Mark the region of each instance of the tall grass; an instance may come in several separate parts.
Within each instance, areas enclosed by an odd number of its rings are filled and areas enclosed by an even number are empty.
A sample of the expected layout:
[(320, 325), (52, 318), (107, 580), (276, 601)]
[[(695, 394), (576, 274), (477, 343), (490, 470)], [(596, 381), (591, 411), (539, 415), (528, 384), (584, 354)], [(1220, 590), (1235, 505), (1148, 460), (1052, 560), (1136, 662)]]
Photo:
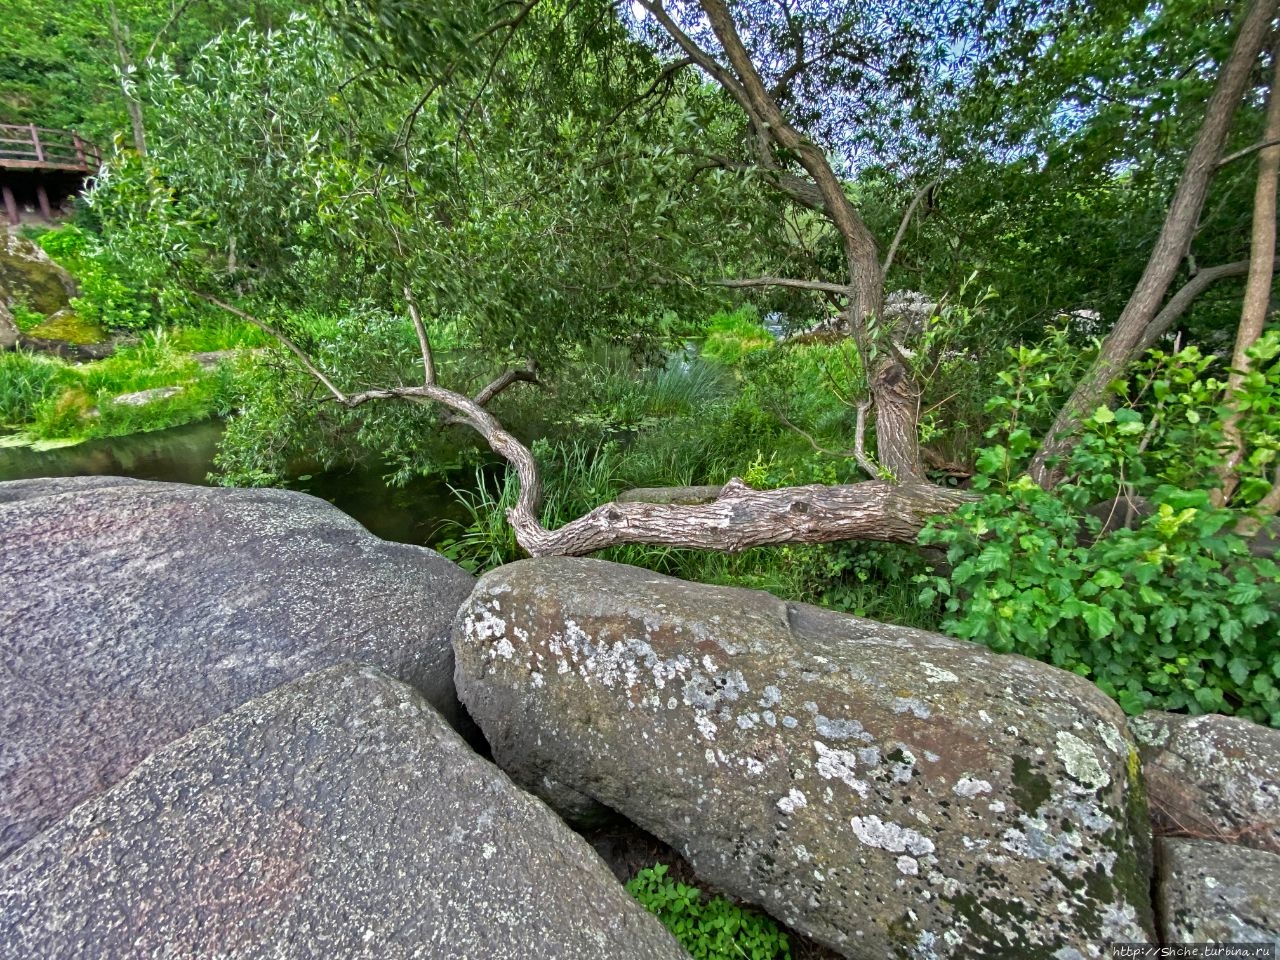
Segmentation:
[(10, 352), (0, 352), (0, 427), (19, 428), (33, 420), (37, 409), (54, 392), (61, 368), (66, 366), (59, 361), (21, 350)]
[[(137, 345), (126, 347), (98, 362), (76, 364), (21, 351), (0, 355), (0, 426), (35, 440), (75, 440), (122, 435), (167, 428), (227, 413), (233, 400), (236, 373), (234, 365), (224, 364), (210, 371), (194, 361), (175, 337), (161, 329), (146, 334)], [(176, 394), (141, 405), (114, 402), (116, 397), (163, 387), (178, 387)]]

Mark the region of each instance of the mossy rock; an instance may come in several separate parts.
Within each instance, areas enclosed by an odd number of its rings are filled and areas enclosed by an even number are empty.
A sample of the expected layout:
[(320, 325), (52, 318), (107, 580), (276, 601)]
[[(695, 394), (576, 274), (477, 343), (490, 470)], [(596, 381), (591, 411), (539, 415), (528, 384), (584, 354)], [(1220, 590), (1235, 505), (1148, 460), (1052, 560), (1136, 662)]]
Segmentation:
[(86, 345), (104, 342), (107, 338), (107, 333), (100, 325), (83, 319), (69, 308), (63, 308), (50, 315), (48, 319), (27, 331), (29, 336), (46, 340), (55, 340), (77, 345)]
[(0, 299), (9, 304), (20, 302), (29, 309), (48, 316), (68, 307), (70, 298), (77, 294), (76, 282), (67, 271), (53, 261), (32, 241), (6, 230), (0, 230)]

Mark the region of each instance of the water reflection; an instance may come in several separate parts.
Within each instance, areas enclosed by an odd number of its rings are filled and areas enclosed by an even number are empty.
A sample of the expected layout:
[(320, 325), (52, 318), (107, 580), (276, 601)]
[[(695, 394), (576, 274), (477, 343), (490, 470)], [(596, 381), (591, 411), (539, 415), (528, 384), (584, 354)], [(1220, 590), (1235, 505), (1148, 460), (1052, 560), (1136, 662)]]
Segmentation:
[[(69, 447), (40, 451), (24, 448), (0, 448), (0, 481), (54, 476), (123, 476), (139, 479), (206, 485), (223, 427), (219, 422), (205, 422), (159, 431), (91, 441)], [(344, 470), (325, 471), (292, 481), (289, 486), (328, 500), (379, 537), (398, 542), (431, 545), (447, 533), (448, 520), (462, 520), (464, 515), (444, 480), (437, 479), (416, 480), (404, 488), (389, 488), (383, 480), (381, 469), (362, 466)]]

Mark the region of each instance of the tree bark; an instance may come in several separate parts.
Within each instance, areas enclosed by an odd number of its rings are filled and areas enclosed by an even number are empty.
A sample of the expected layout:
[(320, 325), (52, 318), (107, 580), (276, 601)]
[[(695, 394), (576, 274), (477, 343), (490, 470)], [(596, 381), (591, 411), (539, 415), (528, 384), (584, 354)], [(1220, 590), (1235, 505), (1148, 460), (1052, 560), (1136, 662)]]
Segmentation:
[(691, 505), (620, 502), (606, 504), (551, 532), (516, 508), (508, 515), (520, 544), (531, 556), (582, 555), (622, 544), (644, 544), (736, 552), (753, 547), (789, 543), (823, 543), (856, 539), (913, 544), (929, 518), (951, 512), (974, 495), (926, 483), (893, 484), (879, 481), (840, 486), (815, 485), (760, 491), (754, 490), (735, 478), (725, 485), (719, 497), (711, 503)]
[[(1241, 315), (1224, 400), (1229, 412), (1224, 424), (1224, 436), (1227, 447), (1223, 463), (1219, 469), (1220, 487), (1213, 494), (1213, 503), (1219, 507), (1230, 501), (1239, 482), (1239, 471), (1246, 454), (1245, 440), (1240, 427), (1238, 395), (1252, 366), (1248, 352), (1261, 335), (1266, 322), (1271, 294), (1276, 238), (1277, 173), (1280, 168), (1280, 146), (1270, 146), (1259, 151), (1252, 224), (1249, 269)], [(1276, 64), (1273, 49), (1273, 66), (1265, 130), (1262, 140), (1275, 142), (1280, 138), (1280, 69)]]
[(1122, 313), (1102, 345), (1100, 353), (1059, 412), (1030, 467), (1031, 476), (1043, 486), (1052, 487), (1061, 477), (1057, 462), (1069, 448), (1084, 416), (1105, 398), (1108, 386), (1138, 354), (1144, 331), (1156, 315), (1192, 239), (1212, 177), (1217, 168), (1236, 109), (1248, 87), (1250, 75), (1269, 34), (1277, 8), (1277, 0), (1250, 0), (1230, 55), (1223, 66), (1160, 233), (1143, 274)]

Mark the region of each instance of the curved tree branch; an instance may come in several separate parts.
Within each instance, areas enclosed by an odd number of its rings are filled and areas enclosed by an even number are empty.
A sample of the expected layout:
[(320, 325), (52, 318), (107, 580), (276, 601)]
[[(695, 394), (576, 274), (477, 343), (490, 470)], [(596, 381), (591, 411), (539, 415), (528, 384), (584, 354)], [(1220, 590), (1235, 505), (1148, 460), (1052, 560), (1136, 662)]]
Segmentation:
[[(1151, 348), (1181, 317), (1195, 300), (1209, 287), (1220, 280), (1248, 275), (1250, 262), (1242, 260), (1207, 268), (1203, 268), (1185, 283), (1167, 302), (1146, 328), (1138, 345), (1138, 352), (1142, 353)], [(1280, 268), (1279, 260), (1276, 268)]]
[(936, 177), (916, 192), (904, 214), (886, 255), (882, 267), (882, 273), (887, 274), (892, 265), (899, 246), (908, 228), (914, 213), (919, 204), (940, 181)]
[(516, 503), (506, 513), (520, 546), (532, 556), (583, 555), (621, 544), (645, 544), (735, 552), (758, 546), (788, 543), (823, 543), (854, 539), (912, 543), (930, 518), (950, 512), (974, 498), (972, 494), (927, 483), (896, 484), (880, 481), (838, 486), (816, 485), (757, 491), (735, 478), (717, 490), (680, 488), (664, 500), (660, 491), (634, 491), (552, 531), (538, 519), (543, 497), (540, 473), (533, 452), (510, 433), (482, 404), (513, 383), (535, 379), (534, 368), (506, 373), (472, 398), (432, 383), (409, 387), (377, 388), (346, 395), (324, 376), (304, 352), (280, 332), (242, 310), (204, 293), (197, 296), (259, 327), (280, 341), (343, 407), (353, 409), (380, 399), (442, 404), (482, 436), (491, 449), (515, 468), (520, 487)]
[(1218, 169), (1222, 168), (1235, 161), (1272, 146), (1280, 145), (1280, 139), (1268, 139), (1263, 141), (1241, 149), (1226, 156), (1218, 162)]

